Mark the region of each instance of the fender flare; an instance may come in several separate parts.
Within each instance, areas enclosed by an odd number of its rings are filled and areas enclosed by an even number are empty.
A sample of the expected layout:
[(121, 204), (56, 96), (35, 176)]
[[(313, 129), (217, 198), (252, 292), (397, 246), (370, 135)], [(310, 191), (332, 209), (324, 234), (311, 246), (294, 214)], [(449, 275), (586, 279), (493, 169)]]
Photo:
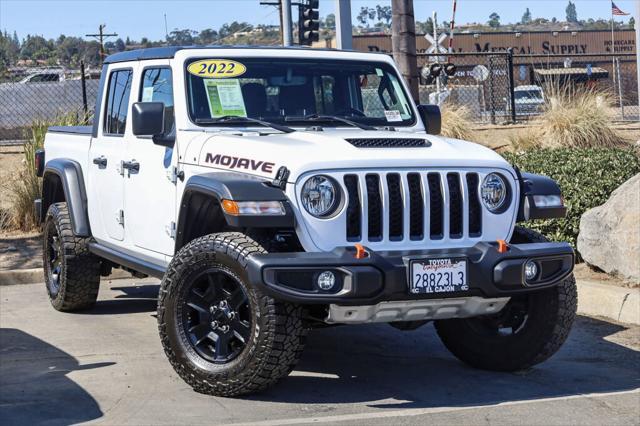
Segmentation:
[(286, 195), (281, 189), (269, 185), (270, 181), (252, 176), (228, 172), (213, 172), (193, 176), (188, 179), (185, 185), (179, 209), (176, 227), (176, 250), (184, 245), (185, 232), (189, 224), (186, 223), (189, 216), (189, 212), (194, 195), (202, 195), (213, 198), (220, 204), (222, 200), (243, 201), (281, 201), (285, 209), (285, 214), (281, 216), (234, 216), (222, 211), (227, 226), (234, 228), (295, 228), (295, 216)]
[(54, 202), (46, 190), (46, 183), (48, 176), (55, 175), (60, 179), (71, 220), (72, 230), (76, 236), (85, 237), (91, 236), (88, 214), (86, 189), (81, 165), (76, 161), (70, 159), (58, 158), (50, 161), (45, 164), (43, 176), (43, 191), (42, 214), (43, 219), (49, 206)]

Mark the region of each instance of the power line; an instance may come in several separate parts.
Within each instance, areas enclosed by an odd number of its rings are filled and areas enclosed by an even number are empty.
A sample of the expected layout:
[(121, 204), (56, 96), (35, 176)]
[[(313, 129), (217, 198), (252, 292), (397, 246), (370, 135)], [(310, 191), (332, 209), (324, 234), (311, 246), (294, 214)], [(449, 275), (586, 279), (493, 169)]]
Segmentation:
[(101, 63), (106, 56), (104, 45), (104, 39), (111, 37), (116, 37), (119, 35), (116, 33), (104, 33), (104, 29), (106, 28), (106, 24), (99, 25), (99, 30), (98, 34), (86, 34), (87, 37), (92, 37), (96, 38), (99, 42), (100, 46), (100, 51)]

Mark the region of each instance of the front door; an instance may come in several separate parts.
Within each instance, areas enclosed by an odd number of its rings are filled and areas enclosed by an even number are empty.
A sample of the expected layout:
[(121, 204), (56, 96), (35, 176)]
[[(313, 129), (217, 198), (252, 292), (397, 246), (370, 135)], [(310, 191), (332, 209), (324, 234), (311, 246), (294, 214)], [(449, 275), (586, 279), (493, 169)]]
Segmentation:
[[(139, 136), (127, 137), (126, 160), (135, 165), (135, 169), (128, 172), (125, 179), (125, 209), (127, 238), (136, 246), (163, 255), (173, 255), (174, 245), (175, 205), (176, 189), (174, 173), (174, 167), (177, 163), (173, 147), (167, 147), (154, 144), (150, 137)], [(145, 61), (145, 66), (136, 78), (138, 84), (137, 97), (133, 102), (163, 102), (165, 106), (164, 134), (175, 133), (174, 124), (174, 111), (172, 73), (168, 61)]]
[(91, 219), (92, 234), (99, 242), (122, 242), (125, 236), (124, 223), (124, 184), (122, 162), (126, 149), (125, 136), (131, 132), (127, 122), (129, 108), (129, 100), (133, 78), (133, 68), (111, 68), (107, 77), (107, 89), (103, 98), (102, 116), (93, 118), (99, 121), (99, 129), (96, 137), (92, 139), (88, 160), (89, 168), (89, 215)]

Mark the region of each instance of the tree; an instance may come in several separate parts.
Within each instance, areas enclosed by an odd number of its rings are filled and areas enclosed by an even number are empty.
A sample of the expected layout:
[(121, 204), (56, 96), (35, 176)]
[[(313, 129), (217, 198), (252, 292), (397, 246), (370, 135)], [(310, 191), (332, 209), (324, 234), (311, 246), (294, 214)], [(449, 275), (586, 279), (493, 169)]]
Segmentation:
[(218, 39), (218, 33), (216, 30), (210, 29), (204, 29), (198, 34), (197, 41), (199, 44), (206, 45), (214, 44)]
[(364, 26), (368, 26), (369, 14), (369, 9), (370, 8), (362, 6), (364, 7), (361, 7), (360, 11), (356, 18), (358, 22), (359, 22)]
[(54, 55), (54, 45), (53, 40), (47, 40), (41, 36), (33, 36), (27, 35), (27, 38), (22, 45), (20, 52), (20, 56), (22, 59), (47, 60)]
[(392, 17), (392, 11), (390, 6), (384, 6), (376, 5), (376, 9), (377, 19), (380, 21), (385, 21), (385, 24), (388, 26), (391, 21)]
[(416, 21), (416, 31), (419, 33), (432, 35), (433, 33), (433, 20), (430, 16), (428, 19), (423, 22)]
[(168, 40), (167, 40), (170, 45), (185, 46), (189, 45), (193, 45), (195, 41), (194, 37), (198, 34), (195, 30), (186, 29), (180, 30), (176, 28), (172, 31), (169, 34)]
[(573, 2), (569, 1), (567, 6), (566, 9), (566, 21), (572, 23), (578, 23), (577, 10), (575, 5)]
[(521, 20), (521, 24), (526, 25), (531, 23), (532, 21), (532, 15), (529, 8), (527, 6), (526, 10), (523, 15)]
[(493, 28), (498, 28), (500, 25), (500, 16), (495, 12), (493, 12), (489, 17), (488, 25)]
[(335, 14), (328, 14), (324, 20), (324, 24), (325, 28), (330, 29), (335, 29), (336, 27), (336, 23)]
[(126, 46), (124, 41), (120, 38), (119, 38), (115, 41), (114, 46), (114, 47), (117, 52), (121, 52), (126, 50)]
[(629, 22), (629, 28), (631, 29), (635, 29), (635, 21), (634, 17), (630, 17)]

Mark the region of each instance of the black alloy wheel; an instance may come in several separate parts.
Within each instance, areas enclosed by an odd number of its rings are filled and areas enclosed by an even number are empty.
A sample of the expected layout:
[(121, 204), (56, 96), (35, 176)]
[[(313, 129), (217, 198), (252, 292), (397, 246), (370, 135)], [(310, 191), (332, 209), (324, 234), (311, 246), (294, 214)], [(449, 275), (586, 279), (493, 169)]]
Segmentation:
[(59, 293), (60, 287), (60, 283), (62, 272), (63, 259), (62, 244), (56, 228), (52, 223), (47, 237), (48, 239), (48, 253), (47, 251), (48, 266), (47, 271), (49, 276), (47, 282), (49, 288), (49, 292), (52, 297), (54, 297)]
[(237, 278), (234, 274), (223, 268), (211, 268), (197, 274), (191, 281), (184, 294), (184, 308), (181, 316), (183, 327), (191, 345), (200, 356), (210, 362), (217, 363), (226, 363), (232, 361), (242, 352), (251, 336), (252, 316), (248, 298)]

